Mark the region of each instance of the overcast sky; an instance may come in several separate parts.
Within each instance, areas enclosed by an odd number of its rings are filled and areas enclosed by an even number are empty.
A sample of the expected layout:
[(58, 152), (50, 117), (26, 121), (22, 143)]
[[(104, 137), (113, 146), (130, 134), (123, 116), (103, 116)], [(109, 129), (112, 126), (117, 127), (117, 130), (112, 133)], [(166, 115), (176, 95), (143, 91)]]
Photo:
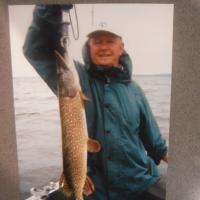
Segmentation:
[[(99, 23), (105, 23), (117, 30), (118, 30), (123, 37), (126, 51), (130, 54), (133, 64), (133, 74), (152, 74), (171, 73), (172, 57), (172, 44), (173, 22), (173, 4), (92, 4), (79, 4), (77, 7), (77, 11), (79, 24), (80, 36), (78, 40), (73, 40), (71, 35), (70, 49), (72, 56), (80, 61), (82, 61), (81, 49), (86, 39), (86, 34), (92, 29), (92, 21), (94, 26), (98, 26)], [(13, 76), (38, 76), (25, 59), (22, 53), (22, 48), (27, 29), (31, 22), (32, 18), (32, 13), (34, 6), (9, 6), (10, 24), (11, 49), (13, 72)], [(92, 19), (92, 9), (95, 11)], [(74, 17), (73, 21), (75, 25)]]

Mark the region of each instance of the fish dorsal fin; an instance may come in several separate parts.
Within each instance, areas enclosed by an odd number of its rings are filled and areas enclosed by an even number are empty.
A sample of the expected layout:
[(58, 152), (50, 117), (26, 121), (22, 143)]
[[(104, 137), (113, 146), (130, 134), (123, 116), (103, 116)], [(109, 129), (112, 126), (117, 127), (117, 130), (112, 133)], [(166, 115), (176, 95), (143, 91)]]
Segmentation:
[(91, 179), (87, 176), (86, 177), (85, 184), (83, 190), (83, 194), (87, 196), (91, 195), (94, 191), (94, 185)]
[(62, 188), (63, 192), (66, 196), (67, 197), (71, 197), (72, 195), (72, 191), (69, 186), (65, 178), (63, 172), (62, 174), (59, 181), (59, 187)]
[(81, 91), (79, 92), (80, 94), (82, 105), (84, 107), (85, 100), (86, 101), (90, 99)]
[(90, 97), (87, 97), (84, 93), (80, 91), (80, 95), (82, 100), (85, 101), (91, 100), (88, 98)]
[(101, 146), (99, 142), (97, 140), (91, 139), (89, 137), (87, 144), (88, 152), (92, 152), (90, 153), (95, 152), (99, 152), (101, 150)]

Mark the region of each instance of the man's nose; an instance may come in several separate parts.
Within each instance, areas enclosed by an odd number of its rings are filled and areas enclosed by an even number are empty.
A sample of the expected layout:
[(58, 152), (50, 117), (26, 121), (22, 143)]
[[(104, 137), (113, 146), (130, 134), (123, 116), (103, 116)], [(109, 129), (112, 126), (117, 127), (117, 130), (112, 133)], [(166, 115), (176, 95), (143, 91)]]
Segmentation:
[(107, 49), (108, 47), (108, 43), (106, 42), (102, 42), (100, 46), (101, 49)]

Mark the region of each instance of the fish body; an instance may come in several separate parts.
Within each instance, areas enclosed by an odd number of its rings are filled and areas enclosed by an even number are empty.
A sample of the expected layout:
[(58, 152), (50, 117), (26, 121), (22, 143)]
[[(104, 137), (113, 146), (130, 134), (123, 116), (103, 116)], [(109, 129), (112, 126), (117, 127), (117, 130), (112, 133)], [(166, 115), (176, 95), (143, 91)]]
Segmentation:
[(87, 172), (87, 152), (89, 147), (89, 151), (93, 152), (97, 152), (101, 149), (99, 143), (94, 140), (88, 139), (88, 134), (87, 129), (85, 112), (84, 105), (84, 99), (86, 99), (82, 93), (81, 88), (79, 82), (77, 73), (73, 64), (68, 64), (70, 63), (67, 56), (63, 57), (56, 51), (58, 74), (58, 85), (59, 95), (58, 93), (59, 102), (61, 125), (62, 133), (63, 167), (63, 174), (60, 180), (60, 185), (63, 189), (64, 194), (68, 197), (71, 197), (75, 200), (83, 200), (83, 193), (85, 187), (85, 194), (89, 195), (94, 191), (94, 187), (90, 179), (86, 176)]
[(59, 97), (60, 112), (61, 118), (62, 130), (63, 152), (63, 166), (64, 172), (63, 170), (64, 178), (66, 179), (69, 190), (72, 192), (72, 196), (74, 196), (76, 200), (82, 200), (82, 195), (86, 177), (87, 169), (87, 142), (88, 138), (86, 125), (85, 120), (85, 115), (82, 102), (81, 97), (78, 92), (73, 98), (65, 97)]

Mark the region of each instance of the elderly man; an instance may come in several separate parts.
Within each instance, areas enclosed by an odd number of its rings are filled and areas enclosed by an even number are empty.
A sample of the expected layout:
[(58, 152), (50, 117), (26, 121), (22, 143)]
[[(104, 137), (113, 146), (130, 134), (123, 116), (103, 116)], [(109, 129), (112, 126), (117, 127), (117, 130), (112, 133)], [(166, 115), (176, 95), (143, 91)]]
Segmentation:
[[(165, 140), (163, 139), (151, 110), (142, 90), (132, 79), (132, 63), (130, 58), (125, 50), (121, 35), (105, 30), (97, 30), (88, 34), (88, 39), (83, 48), (83, 54), (84, 64), (75, 61), (75, 65), (79, 76), (82, 89), (85, 95), (92, 100), (85, 103), (88, 131), (89, 137), (96, 139), (101, 143), (102, 149), (100, 153), (88, 155), (88, 174), (94, 183), (95, 187), (95, 192), (91, 195), (84, 198), (88, 200), (141, 200), (150, 199), (147, 191), (155, 184), (159, 181), (159, 174), (157, 166), (162, 159), (167, 161), (167, 148)], [(59, 40), (60, 36), (59, 29), (61, 18), (61, 10), (60, 6), (36, 6), (34, 13), (33, 23), (29, 29), (24, 46), (24, 51), (25, 55), (29, 61), (55, 94), (57, 94), (56, 60), (55, 59), (54, 50), (59, 48)], [(60, 198), (65, 199), (61, 194)]]

